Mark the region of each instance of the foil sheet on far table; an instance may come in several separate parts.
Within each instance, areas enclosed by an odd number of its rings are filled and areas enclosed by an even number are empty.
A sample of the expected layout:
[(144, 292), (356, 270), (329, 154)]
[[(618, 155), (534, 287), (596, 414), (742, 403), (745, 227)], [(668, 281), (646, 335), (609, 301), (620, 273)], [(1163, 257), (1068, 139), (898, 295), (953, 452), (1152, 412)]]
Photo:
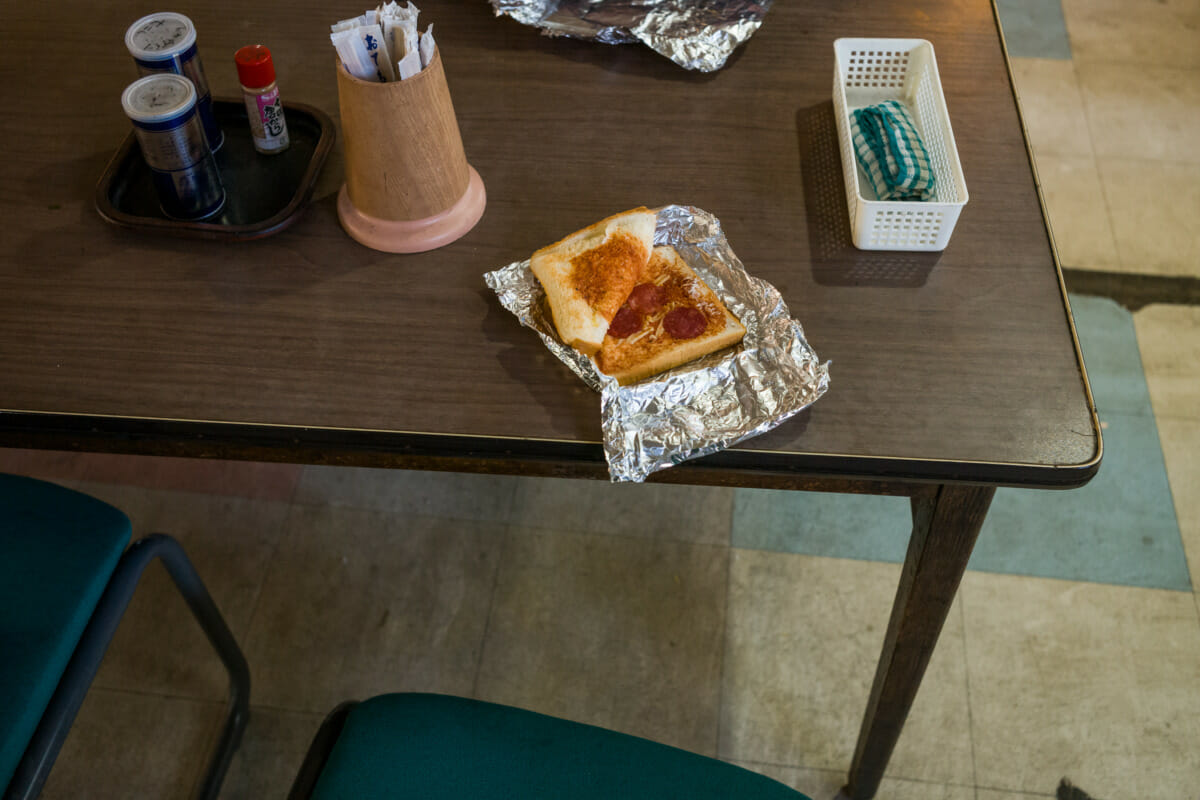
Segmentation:
[(716, 218), (698, 208), (674, 205), (658, 209), (655, 245), (671, 245), (747, 329), (742, 343), (626, 387), (598, 371), (590, 359), (558, 340), (542, 288), (525, 259), (484, 275), (503, 306), (540, 336), (547, 348), (600, 395), (604, 450), (613, 482), (641, 482), (652, 473), (693, 458), (716, 453), (746, 439), (767, 432), (815, 402), (829, 387), (829, 363), (821, 363), (775, 286), (750, 275), (730, 247)]
[(687, 69), (709, 72), (721, 69), (730, 55), (758, 29), (773, 0), (585, 0), (491, 0), (495, 14), (510, 16), (524, 24), (540, 28), (545, 34), (593, 40), (608, 44), (643, 43)]

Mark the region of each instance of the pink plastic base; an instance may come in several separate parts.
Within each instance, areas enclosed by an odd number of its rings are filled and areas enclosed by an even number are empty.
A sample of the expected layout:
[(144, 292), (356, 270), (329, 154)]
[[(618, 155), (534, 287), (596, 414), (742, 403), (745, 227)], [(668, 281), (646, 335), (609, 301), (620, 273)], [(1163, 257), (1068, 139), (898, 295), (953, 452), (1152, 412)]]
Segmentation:
[(345, 231), (356, 241), (375, 250), (394, 253), (413, 253), (429, 251), (451, 243), (470, 231), (482, 217), (486, 204), (486, 192), (481, 178), (473, 167), (469, 167), (469, 184), (462, 197), (450, 208), (438, 214), (418, 220), (384, 220), (366, 214), (353, 207), (344, 183), (338, 194), (338, 217)]

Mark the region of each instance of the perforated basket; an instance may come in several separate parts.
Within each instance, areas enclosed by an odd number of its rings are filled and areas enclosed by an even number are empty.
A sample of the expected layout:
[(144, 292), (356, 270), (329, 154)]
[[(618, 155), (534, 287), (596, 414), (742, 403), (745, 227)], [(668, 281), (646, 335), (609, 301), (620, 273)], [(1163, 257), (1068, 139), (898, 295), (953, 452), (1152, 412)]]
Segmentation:
[[(836, 40), (833, 94), (848, 205), (854, 244), (862, 250), (940, 251), (945, 249), (968, 196), (931, 43), (921, 39), (878, 39), (844, 38)], [(889, 100), (899, 100), (906, 105), (928, 152), (936, 181), (934, 196), (930, 201), (881, 201), (858, 168), (850, 131), (850, 114), (856, 109)]]

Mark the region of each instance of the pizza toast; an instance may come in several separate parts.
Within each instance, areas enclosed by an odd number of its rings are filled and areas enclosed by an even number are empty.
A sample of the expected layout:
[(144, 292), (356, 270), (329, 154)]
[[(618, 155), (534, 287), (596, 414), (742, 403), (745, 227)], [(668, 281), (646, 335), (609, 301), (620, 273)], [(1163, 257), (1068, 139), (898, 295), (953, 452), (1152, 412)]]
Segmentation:
[(712, 290), (686, 263), (671, 246), (654, 248), (641, 281), (633, 288), (615, 315), (593, 360), (598, 370), (626, 385), (675, 367), (740, 342), (745, 333), (745, 327), (725, 306)]
[(562, 341), (587, 355), (593, 355), (599, 350), (612, 320), (635, 286), (641, 281), (652, 250), (656, 213), (642, 206), (604, 219), (572, 234), (554, 244), (536, 251), (531, 258), (530, 269), (544, 288), (555, 327)]

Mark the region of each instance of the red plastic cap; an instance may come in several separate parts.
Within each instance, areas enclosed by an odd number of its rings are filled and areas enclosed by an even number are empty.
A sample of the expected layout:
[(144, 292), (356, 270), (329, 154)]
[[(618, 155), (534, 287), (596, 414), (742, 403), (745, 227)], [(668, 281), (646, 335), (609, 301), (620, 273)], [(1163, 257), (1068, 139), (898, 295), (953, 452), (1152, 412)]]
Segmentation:
[(267, 86), (274, 82), (276, 77), (271, 54), (268, 48), (262, 45), (256, 44), (240, 48), (235, 54), (235, 62), (240, 83), (249, 88), (259, 88)]

